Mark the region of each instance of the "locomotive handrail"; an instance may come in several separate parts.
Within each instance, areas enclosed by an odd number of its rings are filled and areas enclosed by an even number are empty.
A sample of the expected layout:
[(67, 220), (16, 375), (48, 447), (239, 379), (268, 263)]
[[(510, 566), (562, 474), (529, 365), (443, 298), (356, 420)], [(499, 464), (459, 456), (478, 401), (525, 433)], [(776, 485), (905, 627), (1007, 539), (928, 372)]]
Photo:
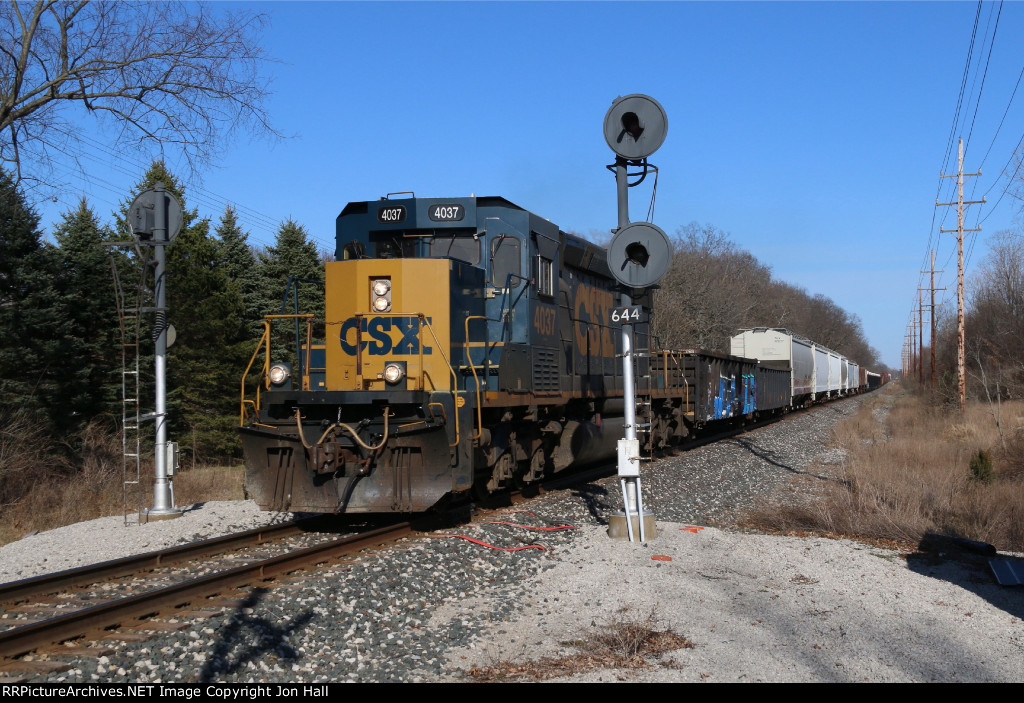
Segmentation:
[(476, 402), (477, 430), (473, 437), (474, 442), (482, 436), (482, 415), (480, 389), (480, 382), (476, 372), (475, 366), (470, 356), (469, 337), (469, 321), (473, 319), (479, 319), (498, 322), (500, 320), (494, 320), (485, 316), (473, 315), (475, 316), (467, 316), (464, 321), (464, 349), (467, 362), (474, 379), (476, 391)]
[(244, 426), (246, 417), (246, 402), (253, 404), (254, 410), (258, 411), (259, 405), (260, 387), (262, 383), (257, 383), (256, 390), (256, 401), (246, 401), (245, 381), (265, 340), (266, 340), (267, 350), (264, 362), (264, 366), (261, 372), (261, 377), (266, 373), (269, 356), (270, 322), (268, 319), (261, 322), (264, 328), (260, 339), (246, 368), (241, 378), (240, 426)]
[(303, 373), (301, 380), (301, 390), (306, 391), (311, 390), (310, 370), (312, 345), (312, 319), (307, 319), (306, 334), (305, 357), (302, 368)]
[[(442, 359), (448, 367), (452, 377), (453, 413), (455, 417), (455, 443), (449, 444), (449, 448), (455, 447), (459, 446), (460, 438), (459, 415), (457, 402), (458, 378), (451, 364), (444, 353), (444, 348), (434, 332), (431, 325), (427, 321), (423, 313), (416, 313), (421, 323), (421, 329), (425, 326), (430, 333), (434, 340), (436, 347), (439, 351)], [(422, 350), (422, 339), (420, 346)]]
[[(527, 291), (533, 280), (518, 274), (510, 272), (506, 275), (505, 286), (503, 289), (502, 302), (502, 311), (506, 310), (511, 313)], [(511, 282), (513, 278), (521, 280), (525, 283), (513, 301), (512, 299), (507, 309), (503, 305), (509, 301), (512, 289)], [(504, 341), (506, 337), (505, 331), (508, 331), (507, 341), (512, 343), (512, 335), (511, 326), (508, 319), (494, 321), (503, 323), (502, 338)]]
[[(309, 357), (311, 349), (311, 340), (312, 324), (315, 314), (276, 314), (274, 315), (265, 315), (262, 322), (263, 332), (250, 360), (241, 378), (240, 426), (244, 426), (246, 418), (246, 404), (252, 405), (254, 410), (258, 411), (261, 392), (261, 388), (269, 370), (271, 356), (270, 337), (272, 320), (279, 319), (294, 319), (305, 318), (307, 322), (306, 371), (301, 382), (302, 390), (309, 390), (309, 379), (308, 375)], [(254, 401), (246, 399), (245, 382), (260, 351), (265, 344), (265, 351), (263, 363), (260, 374), (260, 381), (256, 386), (256, 397)]]

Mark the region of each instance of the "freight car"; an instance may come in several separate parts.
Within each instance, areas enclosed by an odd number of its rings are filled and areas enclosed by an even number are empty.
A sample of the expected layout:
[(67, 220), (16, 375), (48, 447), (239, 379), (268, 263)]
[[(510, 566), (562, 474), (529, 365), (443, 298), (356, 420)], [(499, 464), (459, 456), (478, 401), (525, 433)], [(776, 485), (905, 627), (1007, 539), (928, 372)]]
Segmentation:
[[(650, 343), (651, 296), (623, 307), (603, 249), (500, 197), (426, 198), (406, 197), (349, 203), (336, 220), (336, 259), (326, 264), (324, 317), (302, 311), (267, 317), (263, 337), (243, 379), (240, 427), (245, 459), (247, 492), (263, 509), (337, 513), (407, 513), (427, 510), (450, 498), (526, 484), (585, 463), (610, 458), (624, 430), (619, 326), (626, 315), (636, 331), (638, 423), (645, 450), (664, 448), (717, 423), (776, 412), (821, 396), (817, 385), (808, 388), (798, 359), (791, 365), (692, 350), (660, 351)], [(826, 394), (852, 376), (837, 354), (827, 353)], [(275, 344), (274, 326), (294, 327), (296, 341), (289, 364)], [(245, 378), (259, 375), (254, 387)]]
[(790, 371), (792, 402), (793, 407), (804, 406), (814, 402), (848, 395), (867, 389), (868, 383), (867, 378), (861, 374), (860, 366), (836, 352), (784, 328), (761, 327), (739, 330), (731, 339), (731, 353), (737, 356), (758, 360), (764, 366)]

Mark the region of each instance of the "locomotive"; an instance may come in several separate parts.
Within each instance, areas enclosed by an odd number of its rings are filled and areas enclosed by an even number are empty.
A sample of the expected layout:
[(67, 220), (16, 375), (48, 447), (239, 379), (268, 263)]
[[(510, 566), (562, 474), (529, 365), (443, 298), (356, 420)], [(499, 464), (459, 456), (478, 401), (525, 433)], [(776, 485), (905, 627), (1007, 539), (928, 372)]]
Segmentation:
[[(613, 457), (624, 428), (621, 322), (629, 322), (635, 331), (637, 416), (642, 448), (649, 453), (678, 442), (712, 424), (779, 411), (823, 395), (794, 387), (792, 365), (689, 350), (655, 349), (650, 335), (651, 293), (623, 306), (605, 250), (500, 197), (390, 198), (348, 204), (336, 220), (336, 261), (326, 263), (323, 320), (304, 312), (268, 316), (261, 341), (245, 376), (259, 375), (249, 394), (243, 377), (240, 429), (246, 466), (246, 492), (262, 509), (330, 513), (411, 513), (429, 510), (449, 499), (522, 486), (583, 464)], [(294, 325), (296, 340), (289, 365), (271, 344), (272, 326)], [(845, 373), (836, 394), (857, 390), (859, 372)], [(314, 343), (315, 326), (323, 328), (322, 340)]]

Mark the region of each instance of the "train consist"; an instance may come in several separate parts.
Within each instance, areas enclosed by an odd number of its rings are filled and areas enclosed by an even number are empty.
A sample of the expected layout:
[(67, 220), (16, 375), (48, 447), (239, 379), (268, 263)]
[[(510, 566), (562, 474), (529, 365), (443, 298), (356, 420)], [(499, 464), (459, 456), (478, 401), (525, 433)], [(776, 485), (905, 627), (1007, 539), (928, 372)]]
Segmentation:
[[(254, 390), (243, 381), (240, 430), (244, 447), (247, 492), (263, 509), (337, 513), (407, 513), (425, 511), (450, 498), (526, 484), (585, 463), (611, 458), (624, 429), (620, 325), (626, 318), (634, 327), (639, 354), (635, 371), (641, 443), (647, 452), (667, 447), (709, 428), (867, 389), (881, 379), (841, 356), (785, 330), (761, 328), (741, 331), (732, 341), (732, 355), (655, 348), (650, 334), (651, 296), (642, 297), (640, 304), (623, 306), (603, 249), (500, 197), (411, 198), (349, 203), (336, 220), (336, 261), (326, 263), (324, 319), (301, 312), (270, 317), (246, 377), (260, 376)], [(287, 364), (272, 340), (272, 324), (294, 328), (295, 347)], [(326, 329), (322, 344), (314, 343), (313, 329)]]

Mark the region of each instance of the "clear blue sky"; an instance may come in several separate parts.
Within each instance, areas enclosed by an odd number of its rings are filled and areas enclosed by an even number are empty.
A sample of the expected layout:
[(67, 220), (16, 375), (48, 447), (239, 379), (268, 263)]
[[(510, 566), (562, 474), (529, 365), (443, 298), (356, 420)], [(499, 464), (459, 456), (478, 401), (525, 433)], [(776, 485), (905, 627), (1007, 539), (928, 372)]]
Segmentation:
[[(954, 236), (937, 234), (938, 226), (956, 227), (955, 211), (933, 205), (950, 199), (951, 178), (939, 194), (939, 170), (956, 171), (955, 146), (947, 158), (951, 132), (969, 139), (964, 171), (985, 173), (968, 181), (967, 196), (988, 193), (989, 205), (971, 207), (968, 225), (986, 218), (969, 266), (975, 269), (984, 257), (984, 239), (999, 230), (1017, 226), (1020, 202), (1006, 196), (993, 208), (1008, 178), (1001, 175), (1024, 132), (1024, 94), (1009, 100), (1024, 67), (1024, 2), (1003, 4), (990, 60), (988, 54), (999, 2), (983, 2), (958, 127), (952, 129), (978, 6), (975, 2), (862, 3), (628, 2), (397, 3), (281, 2), (215, 5), (218, 11), (255, 7), (270, 15), (263, 44), (279, 62), (268, 66), (275, 90), (268, 107), (275, 125), (290, 138), (277, 142), (236, 140), (221, 163), (187, 190), (188, 204), (216, 221), (227, 201), (240, 205), (253, 244), (271, 243), (278, 222), (292, 216), (325, 248), (333, 250), (334, 219), (346, 203), (411, 190), (419, 196), (500, 195), (584, 236), (604, 237), (616, 221), (614, 177), (603, 167), (613, 159), (600, 131), (605, 112), (618, 94), (647, 93), (664, 105), (670, 123), (666, 144), (650, 159), (661, 169), (653, 221), (669, 233), (692, 221), (715, 224), (772, 269), (776, 277), (829, 297), (862, 319), (867, 336), (888, 364), (898, 368), (910, 308), (933, 241), (946, 297), (955, 296)], [(82, 155), (91, 180), (73, 178), (65, 194), (38, 208), (47, 228), (84, 193), (105, 217), (140, 177), (151, 154), (128, 154), (116, 160), (97, 148)], [(632, 190), (632, 220), (644, 219), (650, 190)]]

